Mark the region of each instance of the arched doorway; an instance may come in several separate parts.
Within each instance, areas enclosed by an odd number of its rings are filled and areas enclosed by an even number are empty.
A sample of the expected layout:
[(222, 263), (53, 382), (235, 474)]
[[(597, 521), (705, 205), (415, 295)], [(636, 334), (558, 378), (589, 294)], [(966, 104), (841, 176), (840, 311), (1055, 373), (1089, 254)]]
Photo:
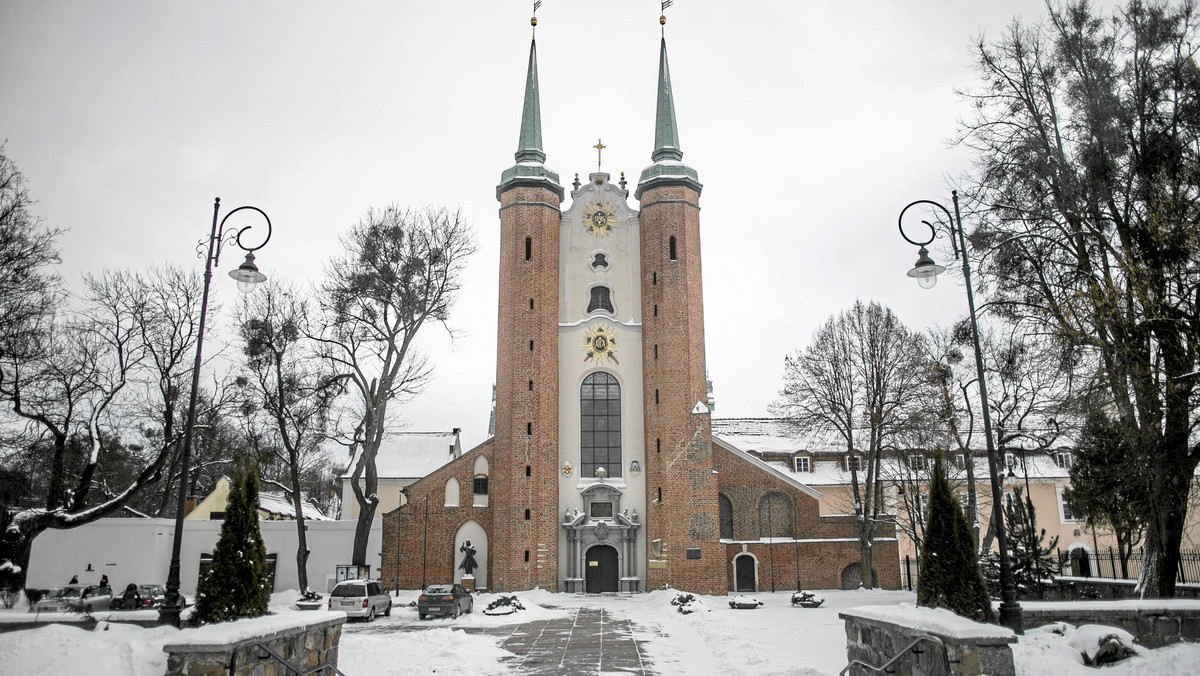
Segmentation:
[(588, 549), (586, 557), (585, 593), (617, 592), (619, 587), (618, 562), (617, 550), (607, 545), (596, 545)]
[(735, 571), (735, 591), (740, 592), (756, 592), (756, 579), (755, 571), (756, 563), (754, 557), (746, 554), (743, 554), (736, 557), (734, 561)]
[(1070, 557), (1073, 575), (1080, 577), (1091, 577), (1091, 571), (1090, 558), (1087, 551), (1084, 547), (1078, 547), (1071, 550)]
[[(860, 562), (854, 562), (843, 569), (841, 576), (842, 589), (847, 590), (856, 589), (862, 586), (862, 568)], [(876, 571), (872, 570), (873, 577), (875, 580), (875, 586), (878, 587), (878, 580)]]

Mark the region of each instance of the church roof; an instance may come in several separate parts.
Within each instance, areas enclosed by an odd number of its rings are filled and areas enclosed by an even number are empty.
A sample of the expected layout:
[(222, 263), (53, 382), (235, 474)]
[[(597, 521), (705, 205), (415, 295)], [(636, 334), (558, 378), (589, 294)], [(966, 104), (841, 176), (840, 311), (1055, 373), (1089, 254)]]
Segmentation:
[[(461, 455), (461, 449), (458, 430), (448, 432), (406, 432), (387, 435), (381, 444), (376, 457), (377, 474), (380, 479), (417, 479), (425, 476)], [(355, 452), (341, 478), (348, 478), (358, 460), (359, 453)]]

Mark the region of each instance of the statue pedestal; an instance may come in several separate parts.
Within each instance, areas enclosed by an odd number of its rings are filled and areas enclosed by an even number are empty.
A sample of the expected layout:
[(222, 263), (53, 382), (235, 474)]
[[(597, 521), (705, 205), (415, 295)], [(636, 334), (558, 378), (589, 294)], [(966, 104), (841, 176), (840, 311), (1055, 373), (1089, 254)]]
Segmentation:
[(473, 593), (476, 591), (475, 584), (475, 579), (474, 575), (464, 575), (461, 580), (462, 586), (470, 592)]

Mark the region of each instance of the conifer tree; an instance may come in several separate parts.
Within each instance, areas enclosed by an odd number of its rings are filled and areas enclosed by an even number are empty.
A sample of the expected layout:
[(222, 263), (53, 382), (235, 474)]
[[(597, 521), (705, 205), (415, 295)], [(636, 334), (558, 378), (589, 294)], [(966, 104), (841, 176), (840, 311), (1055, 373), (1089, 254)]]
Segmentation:
[(920, 566), (920, 578), (918, 584), (918, 605), (933, 607), (944, 607), (959, 615), (978, 621), (989, 622), (993, 619), (991, 604), (980, 571), (971, 533), (958, 501), (953, 494), (946, 476), (941, 451), (936, 454), (929, 491), (929, 514)]
[(1004, 513), (1009, 535), (1009, 543), (1014, 581), (1020, 592), (1035, 591), (1040, 597), (1042, 581), (1051, 579), (1058, 571), (1059, 566), (1054, 551), (1059, 541), (1057, 534), (1045, 546), (1046, 528), (1037, 529), (1036, 517), (1032, 503), (1023, 493), (1021, 487), (1016, 487), (1012, 496), (1005, 501)]
[(213, 554), (212, 566), (199, 582), (193, 623), (204, 624), (265, 615), (270, 592), (268, 588), (266, 554), (259, 527), (258, 506), (258, 474), (253, 464), (244, 462), (235, 471), (231, 484), (220, 536)]

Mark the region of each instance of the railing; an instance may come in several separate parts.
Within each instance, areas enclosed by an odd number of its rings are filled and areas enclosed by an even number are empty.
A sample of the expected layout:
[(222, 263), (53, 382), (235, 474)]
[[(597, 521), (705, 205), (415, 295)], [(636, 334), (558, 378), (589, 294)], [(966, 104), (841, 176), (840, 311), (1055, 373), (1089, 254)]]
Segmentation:
[(838, 676), (846, 676), (855, 665), (876, 673), (894, 673), (891, 667), (911, 652), (917, 655), (922, 654), (922, 650), (917, 649), (917, 645), (923, 642), (930, 642), (934, 644), (940, 649), (943, 659), (946, 663), (946, 670), (950, 673), (950, 661), (944, 643), (940, 638), (927, 634), (922, 634), (917, 636), (899, 652), (882, 665), (877, 667), (858, 660), (853, 660), (840, 672)]
[[(1085, 550), (1073, 550), (1064, 553), (1060, 548), (1058, 554), (1063, 573), (1079, 577), (1090, 577), (1120, 580), (1135, 580), (1139, 578), (1142, 564), (1142, 556), (1140, 552), (1135, 552), (1129, 555), (1123, 564), (1116, 549), (1110, 547), (1105, 551), (1092, 552)], [(1177, 577), (1177, 583), (1200, 582), (1200, 550), (1180, 551), (1180, 560)], [(1084, 553), (1076, 555), (1077, 551)]]
[[(291, 665), (286, 659), (263, 642), (259, 641), (247, 644), (250, 647), (256, 647), (261, 651), (259, 659), (265, 659), (261, 653), (266, 653), (270, 658), (281, 665), (285, 671), (284, 676), (295, 674), (299, 676), (307, 676), (311, 674), (324, 673), (331, 669), (337, 676), (347, 676), (333, 665), (319, 665), (308, 668), (303, 668)], [(235, 650), (228, 668), (230, 674), (235, 673), (237, 652)]]

